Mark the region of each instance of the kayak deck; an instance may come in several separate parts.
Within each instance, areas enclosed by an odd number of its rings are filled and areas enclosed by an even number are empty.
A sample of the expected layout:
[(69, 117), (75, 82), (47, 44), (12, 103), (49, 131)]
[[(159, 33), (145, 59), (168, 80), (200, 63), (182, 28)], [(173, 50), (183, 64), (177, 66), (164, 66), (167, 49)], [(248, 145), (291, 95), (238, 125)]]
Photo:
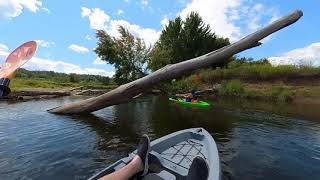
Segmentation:
[[(194, 128), (176, 132), (155, 140), (151, 142), (151, 151), (149, 155), (149, 170), (147, 175), (141, 178), (145, 180), (152, 179), (186, 179), (190, 166), (192, 162), (195, 157), (199, 156), (206, 160), (209, 167), (209, 179), (218, 180), (220, 177), (220, 169), (219, 158), (217, 148), (215, 143), (212, 137), (208, 132), (201, 128)], [(122, 159), (111, 165), (90, 179), (97, 179), (103, 176), (113, 172), (121, 168), (130, 162), (130, 160), (135, 156), (136, 150), (127, 157)]]
[(187, 102), (184, 100), (180, 98), (176, 99), (172, 98), (169, 98), (169, 100), (177, 103), (180, 104), (193, 107), (206, 107), (210, 106), (210, 104), (204, 101), (192, 102)]

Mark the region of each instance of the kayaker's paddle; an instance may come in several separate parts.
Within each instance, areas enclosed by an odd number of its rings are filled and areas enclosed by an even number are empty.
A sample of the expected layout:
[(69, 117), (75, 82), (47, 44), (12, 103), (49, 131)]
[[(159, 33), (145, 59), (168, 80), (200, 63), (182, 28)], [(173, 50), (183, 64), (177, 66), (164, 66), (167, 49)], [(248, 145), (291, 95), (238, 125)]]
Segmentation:
[(0, 72), (0, 78), (12, 78), (12, 77), (14, 74), (14, 72), (29, 60), (31, 59), (35, 52), (37, 48), (37, 45), (35, 41), (30, 41), (23, 44), (17, 48), (11, 53), (10, 53), (5, 62), (1, 67)]
[(0, 97), (4, 97), (8, 95), (10, 92), (9, 83), (10, 85), (10, 79), (14, 77), (16, 70), (26, 63), (26, 62), (32, 58), (37, 48), (37, 43), (34, 41), (30, 41), (23, 44), (17, 48), (11, 53), (9, 55), (6, 59), (5, 63), (0, 66)]

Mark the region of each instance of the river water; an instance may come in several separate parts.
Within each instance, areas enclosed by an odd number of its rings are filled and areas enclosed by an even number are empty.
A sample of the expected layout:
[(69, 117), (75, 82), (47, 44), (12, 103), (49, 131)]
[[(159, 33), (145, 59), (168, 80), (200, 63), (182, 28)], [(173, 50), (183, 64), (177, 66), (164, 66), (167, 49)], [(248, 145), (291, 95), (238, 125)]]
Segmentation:
[(195, 109), (183, 107), (168, 102), (167, 97), (156, 96), (151, 96), (138, 99), (132, 102), (107, 108), (85, 116), (65, 116), (49, 114), (45, 110), (61, 104), (77, 100), (82, 98), (69, 97), (47, 100), (40, 100), (14, 103), (0, 102), (0, 180), (13, 179), (85, 179), (120, 158), (124, 157), (135, 148), (140, 136), (146, 133), (152, 140), (178, 130), (194, 127), (203, 127), (212, 134), (218, 146), (223, 174), (223, 179), (253, 180), (257, 179), (274, 180), (287, 179), (320, 180), (320, 108), (314, 105), (304, 105), (264, 103), (249, 101), (221, 100), (206, 99), (213, 105), (209, 108), (203, 109)]

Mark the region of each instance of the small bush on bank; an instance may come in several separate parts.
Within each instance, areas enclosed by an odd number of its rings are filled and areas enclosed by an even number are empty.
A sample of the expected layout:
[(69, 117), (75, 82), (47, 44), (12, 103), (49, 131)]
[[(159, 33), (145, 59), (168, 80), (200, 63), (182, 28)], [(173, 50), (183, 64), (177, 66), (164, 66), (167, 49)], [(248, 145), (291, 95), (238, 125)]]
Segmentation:
[(245, 90), (244, 97), (249, 98), (255, 98), (259, 96), (257, 92), (249, 90)]
[(228, 96), (240, 96), (244, 95), (245, 91), (244, 87), (240, 81), (238, 80), (232, 80), (230, 81), (224, 81), (221, 85), (219, 89), (218, 88), (219, 95)]
[(284, 101), (288, 102), (292, 101), (293, 97), (294, 94), (285, 86), (283, 85), (274, 85), (273, 87), (272, 85), (271, 92), (271, 96), (276, 100)]

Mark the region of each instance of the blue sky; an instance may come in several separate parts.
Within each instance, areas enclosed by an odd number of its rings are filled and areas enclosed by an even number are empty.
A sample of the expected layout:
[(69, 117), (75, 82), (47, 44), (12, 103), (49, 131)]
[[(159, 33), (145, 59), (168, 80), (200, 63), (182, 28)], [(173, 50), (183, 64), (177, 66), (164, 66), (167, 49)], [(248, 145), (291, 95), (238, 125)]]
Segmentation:
[(6, 54), (27, 40), (37, 40), (39, 47), (35, 57), (24, 68), (35, 70), (50, 70), (68, 73), (72, 72), (79, 73), (98, 74), (111, 76), (114, 70), (113, 66), (103, 63), (96, 59), (96, 54), (92, 51), (96, 46), (95, 29), (103, 29), (113, 36), (118, 36), (116, 29), (119, 24), (127, 27), (133, 34), (142, 38), (151, 45), (156, 41), (163, 27), (169, 19), (173, 19), (179, 15), (183, 18), (192, 11), (198, 11), (206, 23), (210, 24), (214, 32), (221, 36), (228, 37), (233, 42), (249, 33), (254, 31), (274, 20), (296, 9), (304, 10), (304, 15), (300, 21), (289, 27), (264, 40), (263, 46), (242, 52), (239, 56), (259, 58), (267, 57), (275, 64), (295, 64), (305, 61), (314, 65), (320, 65), (320, 22), (317, 18), (318, 14), (316, 7), (320, 7), (320, 1), (302, 0), (276, 0), (272, 1), (264, 0), (184, 0), (89, 0), (56, 1), (34, 0), (0, 0), (0, 61), (3, 62)]

